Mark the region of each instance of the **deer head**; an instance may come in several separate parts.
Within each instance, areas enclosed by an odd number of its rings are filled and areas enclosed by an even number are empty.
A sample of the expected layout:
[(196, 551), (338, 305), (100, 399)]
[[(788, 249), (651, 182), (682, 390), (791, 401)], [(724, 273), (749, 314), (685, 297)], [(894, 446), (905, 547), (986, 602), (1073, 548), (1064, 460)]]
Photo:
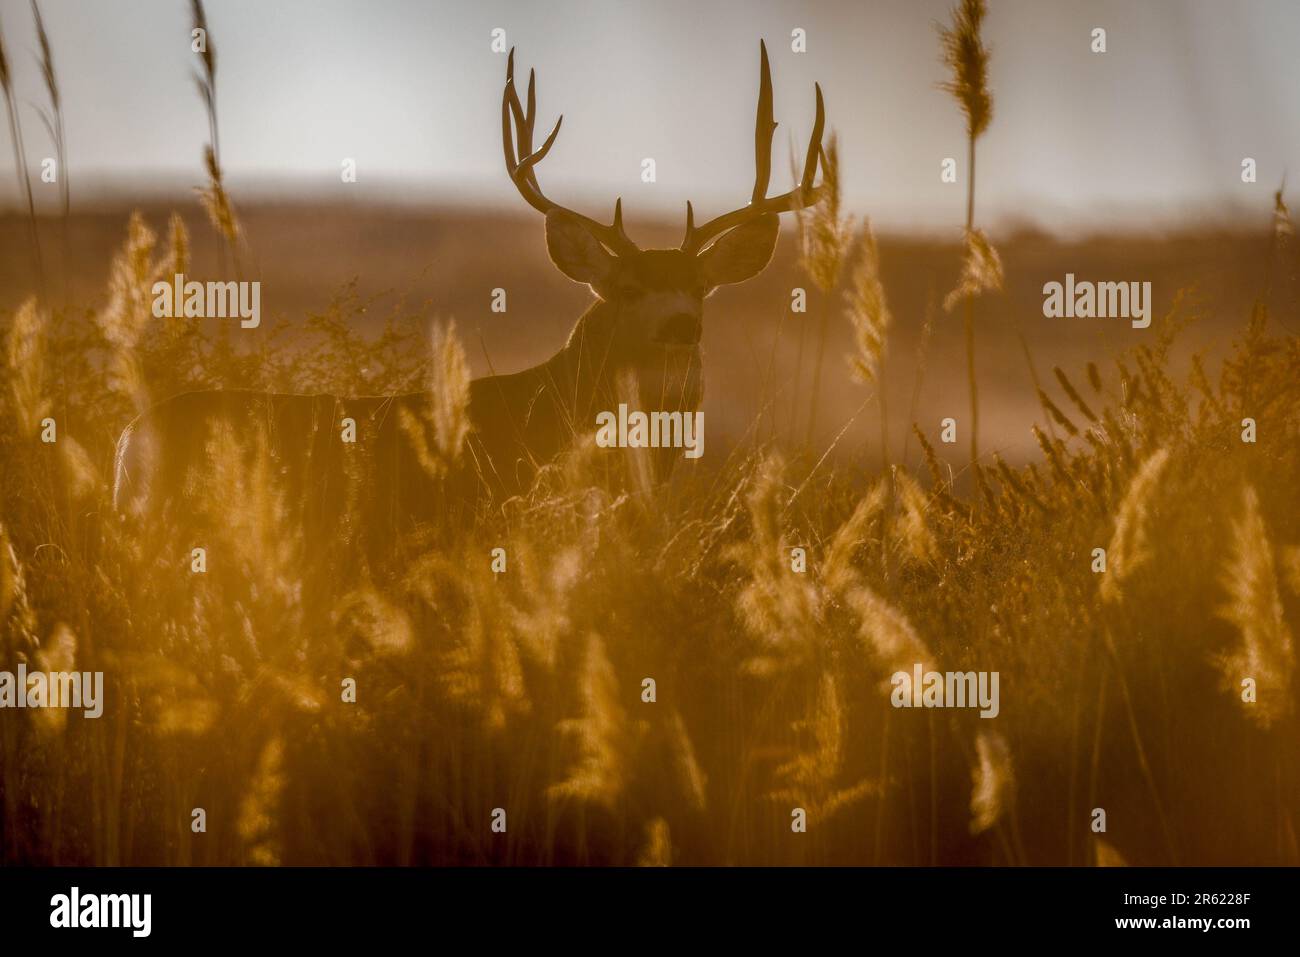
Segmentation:
[(704, 301), (718, 286), (742, 282), (759, 274), (772, 258), (779, 229), (778, 213), (811, 206), (821, 197), (823, 186), (815, 183), (819, 163), (826, 163), (823, 147), (824, 107), (820, 87), (816, 86), (816, 116), (799, 185), (785, 194), (767, 197), (774, 130), (772, 85), (766, 46), (760, 43), (760, 85), (755, 128), (755, 178), (750, 204), (696, 226), (692, 205), (688, 201), (685, 238), (677, 249), (640, 249), (623, 230), (621, 199), (615, 202), (613, 223), (605, 225), (553, 202), (541, 191), (535, 170), (555, 143), (562, 123), (562, 115), (540, 147), (534, 150), (535, 73), (530, 70), (526, 108), (521, 102), (514, 83), (514, 51), (509, 54), (502, 108), (502, 137), (507, 171), (524, 200), (546, 217), (546, 241), (552, 262), (569, 278), (587, 284), (601, 301), (579, 321), (570, 338), (598, 358), (601, 368), (652, 370), (692, 367), (698, 375)]

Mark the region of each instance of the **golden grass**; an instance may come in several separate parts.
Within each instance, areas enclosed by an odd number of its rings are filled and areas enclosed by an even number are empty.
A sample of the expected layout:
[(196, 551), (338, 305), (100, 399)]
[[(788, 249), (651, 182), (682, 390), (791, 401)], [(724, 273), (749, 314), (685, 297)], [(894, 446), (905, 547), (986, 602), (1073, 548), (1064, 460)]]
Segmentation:
[(846, 316), (854, 333), (857, 352), (846, 357), (853, 377), (863, 383), (875, 383), (884, 354), (888, 335), (893, 319), (881, 279), (877, 244), (869, 222), (864, 222), (860, 232), (858, 257), (853, 267), (850, 286), (846, 293)]
[(1258, 495), (1253, 486), (1246, 485), (1240, 517), (1233, 520), (1231, 551), (1224, 565), (1222, 580), (1229, 599), (1218, 613), (1238, 630), (1239, 638), (1219, 660), (1219, 668), (1226, 691), (1241, 700), (1242, 678), (1252, 678), (1256, 685), (1257, 701), (1243, 708), (1247, 716), (1265, 729), (1294, 712), (1294, 650), (1292, 634), (1285, 618), (1268, 531), (1263, 520)]
[(967, 183), (964, 233), (966, 249), (961, 281), (944, 302), (949, 311), (959, 302), (963, 305), (963, 320), (966, 343), (970, 414), (966, 429), (969, 436), (970, 468), (977, 481), (981, 480), (979, 448), (979, 406), (973, 302), (977, 294), (1002, 288), (1001, 266), (996, 251), (975, 225), (976, 171), (976, 143), (987, 130), (993, 115), (993, 99), (988, 84), (989, 52), (983, 43), (982, 26), (988, 9), (985, 0), (961, 0), (951, 11), (950, 26), (938, 26), (942, 59), (952, 78), (940, 86), (955, 98), (966, 120), (967, 144)]
[(944, 300), (945, 309), (951, 311), (958, 305), (978, 296), (1003, 290), (1003, 270), (999, 255), (982, 231), (973, 229), (966, 233), (962, 271), (957, 285)]
[[(234, 348), (225, 330), (151, 319), (149, 286), (189, 267), (190, 237), (173, 216), (164, 248), (141, 216), (132, 216), (99, 305), (56, 310), (34, 297), (2, 319), (6, 378), (0, 413), (0, 671), (23, 665), (105, 671), (108, 700), (100, 721), (61, 712), (6, 712), (0, 727), (0, 863), (102, 864), (603, 863), (634, 864), (1300, 863), (1293, 623), (1299, 610), (1300, 345), (1259, 306), (1220, 369), (1195, 356), (1185, 382), (1170, 354), (1185, 303), (1115, 362), (1053, 372), (1064, 399), (1040, 390), (1039, 456), (1021, 465), (976, 456), (964, 480), (919, 427), (920, 463), (888, 460), (878, 472), (812, 444), (828, 303), (824, 301), (807, 440), (777, 445), (746, 439), (717, 468), (682, 470), (656, 487), (642, 458), (611, 471), (589, 438), (543, 469), (528, 493), (460, 522), (395, 534), (385, 560), (364, 561), (342, 545), (362, 514), (355, 508), (319, 529), (282, 486), (276, 453), (262, 435), (215, 429), (192, 482), (196, 514), (125, 521), (111, 510), (111, 447), (123, 425), (153, 400), (192, 388), (306, 389), (356, 395), (428, 389), (427, 413), (401, 423), (417, 459), (437, 479), (465, 465), (469, 370), (453, 324), (435, 324), (430, 349), (420, 341), (429, 315), (394, 315), (376, 340), (355, 335), (348, 321), (367, 307), (350, 292), (301, 324), (265, 324), (268, 341), (295, 346), (251, 355)], [(973, 224), (974, 143), (992, 118), (980, 0), (963, 0), (940, 38), (971, 146), (964, 267), (947, 307), (965, 304), (973, 421), (977, 415), (971, 299), (1002, 287), (999, 255)], [(844, 301), (855, 344), (850, 373), (877, 386), (892, 322), (874, 238), (864, 222)], [(914, 667), (1000, 672), (1000, 716), (891, 708), (890, 675)], [(838, 156), (832, 140), (824, 168), (828, 199), (800, 221), (803, 271), (824, 300), (841, 286), (853, 233), (839, 206)], [(198, 81), (210, 124), (203, 205), (226, 248), (237, 253), (240, 229), (222, 178), (216, 116), (216, 60), (211, 36)], [(1279, 190), (1272, 229), (1278, 242), (1291, 238), (1290, 218)], [(1261, 423), (1256, 444), (1238, 441), (1245, 416)], [(1089, 827), (1099, 806), (1113, 823), (1104, 838)], [(58, 419), (58, 442), (39, 441), (44, 417)], [(207, 570), (191, 571), (191, 548), (207, 548)], [(1101, 545), (1109, 558), (1099, 578), (1089, 556)], [(493, 808), (508, 812), (507, 831), (492, 830)], [(207, 831), (191, 830), (194, 809), (206, 810)]]
[(988, 14), (985, 0), (963, 0), (952, 10), (950, 27), (939, 26), (943, 62), (951, 72), (953, 78), (942, 85), (957, 100), (966, 119), (968, 136), (973, 139), (979, 137), (987, 128), (993, 116), (993, 101), (988, 85), (989, 53), (983, 42), (982, 33), (983, 18)]
[[(29, 301), (7, 318), (0, 588), (4, 668), (23, 660), (106, 670), (109, 696), (104, 720), (10, 712), (3, 751), (5, 860), (110, 863), (570, 862), (574, 863), (1170, 861), (1169, 842), (1122, 824), (1098, 846), (1084, 810), (1101, 804), (1116, 819), (1150, 820), (1157, 799), (1183, 861), (1225, 860), (1210, 832), (1233, 831), (1232, 861), (1293, 862), (1294, 764), (1293, 645), (1300, 525), (1293, 511), (1300, 348), (1254, 319), (1215, 381), (1201, 364), (1184, 387), (1166, 368), (1163, 345), (1086, 374), (1087, 398), (1058, 372), (1076, 435), (1068, 442), (1040, 433), (1045, 461), (985, 470), (985, 507), (973, 511), (922, 432), (925, 479), (902, 463), (864, 480), (852, 464), (828, 465), (813, 494), (800, 461), (763, 446), (736, 450), (726, 471), (630, 494), (596, 467), (601, 452), (582, 443), (500, 513), (393, 543), (393, 562), (375, 568), (304, 550), (302, 520), (278, 486), (276, 461), (258, 438), (217, 430), (196, 487), (210, 566), (203, 576), (189, 571), (191, 541), (165, 522), (126, 524), (111, 516), (105, 472), (95, 466), (143, 397), (177, 391), (175, 354), (223, 385), (250, 384), (258, 374), (203, 334), (196, 343), (145, 335), (143, 287), (187, 255), (184, 232), (174, 227), (165, 253), (142, 221), (131, 222), (89, 344), (105, 360), (69, 386), (51, 372), (87, 335)], [(889, 675), (914, 666), (1000, 671), (1003, 700), (999, 719), (889, 708)], [(423, 363), (432, 412), (420, 426), (429, 458), (447, 468), (464, 443), (466, 373), (453, 330), (441, 326)], [(277, 374), (313, 376), (335, 354), (338, 369), (401, 368), (388, 351), (410, 352), (409, 339), (357, 341), (322, 319), (330, 343)], [(1257, 409), (1269, 424), (1254, 447), (1237, 441), (1242, 408)], [(1256, 766), (1282, 775), (1282, 790), (1245, 788), (1237, 776)], [(41, 444), (34, 418), (62, 408), (59, 443)], [(1233, 735), (1230, 752), (1187, 747), (1212, 729)], [(1212, 800), (1252, 826), (1204, 818), (1197, 806)], [(1098, 582), (1088, 552), (1106, 546), (1109, 566)], [(508, 833), (490, 831), (491, 808), (508, 808)], [(192, 808), (208, 810), (208, 832), (190, 831)], [(1258, 703), (1240, 700), (1241, 677), (1256, 680)], [(792, 808), (808, 813), (808, 834), (790, 831)], [(506, 548), (507, 572), (493, 573), (489, 551)], [(341, 700), (343, 679), (357, 681), (357, 703)], [(73, 447), (84, 451), (83, 470), (63, 465)], [(644, 678), (656, 679), (657, 700), (641, 700)], [(806, 549), (807, 569), (793, 570), (793, 548)], [(1098, 628), (1114, 636), (1099, 657)]]
[(470, 429), (468, 414), (470, 377), (468, 363), (455, 332), (455, 322), (435, 326), (432, 335), (432, 370), (428, 388), (429, 402), (425, 421), (404, 408), (398, 410), (401, 426), (416, 452), (418, 461), (429, 475), (436, 478), (444, 476), (458, 464)]

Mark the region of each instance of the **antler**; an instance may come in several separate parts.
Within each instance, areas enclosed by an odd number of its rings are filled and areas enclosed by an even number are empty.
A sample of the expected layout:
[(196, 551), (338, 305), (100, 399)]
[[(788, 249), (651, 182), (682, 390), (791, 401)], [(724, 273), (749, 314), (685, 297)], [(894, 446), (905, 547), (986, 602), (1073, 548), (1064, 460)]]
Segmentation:
[(534, 168), (547, 154), (557, 138), (563, 119), (561, 114), (552, 132), (534, 153), (532, 146), (535, 117), (535, 71), (530, 70), (526, 111), (522, 106), (514, 84), (514, 48), (509, 53), (502, 109), (502, 134), (506, 168), (518, 191), (532, 207), (545, 214), (554, 209), (561, 209), (583, 222), (599, 241), (616, 253), (635, 252), (637, 247), (624, 231), (621, 210), (621, 198), (616, 201), (613, 225), (604, 225), (553, 202), (541, 192)]
[(766, 197), (771, 171), (771, 153), (773, 137), (777, 125), (773, 117), (773, 97), (769, 63), (765, 43), (760, 41), (761, 63), (760, 87), (755, 126), (755, 182), (750, 205), (716, 217), (696, 229), (692, 205), (688, 202), (686, 234), (680, 249), (696, 254), (710, 241), (724, 232), (765, 215), (805, 208), (816, 203), (823, 193), (823, 184), (815, 185), (819, 162), (824, 168), (827, 162), (821, 141), (825, 122), (823, 98), (819, 84), (815, 84), (816, 98), (816, 114), (800, 183), (795, 189), (775, 197)]

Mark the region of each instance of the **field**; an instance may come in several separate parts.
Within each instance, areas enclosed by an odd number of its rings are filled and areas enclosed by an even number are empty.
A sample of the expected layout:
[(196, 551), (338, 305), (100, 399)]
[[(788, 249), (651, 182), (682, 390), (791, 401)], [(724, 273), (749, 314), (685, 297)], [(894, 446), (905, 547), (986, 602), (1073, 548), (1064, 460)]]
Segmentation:
[[(348, 321), (359, 306), (344, 293), (265, 340), (289, 343), (263, 354), (190, 329), (150, 335), (147, 285), (186, 252), (139, 220), (109, 268), (105, 290), (68, 309), (8, 311), (3, 458), (5, 668), (36, 663), (107, 674), (104, 718), (10, 710), (3, 725), (4, 861), (11, 863), (1094, 863), (1295, 863), (1294, 640), (1300, 573), (1296, 515), (1298, 346), (1262, 305), (1235, 316), (1199, 313), (1183, 299), (1109, 361), (1035, 359), (1049, 405), (1024, 388), (1013, 411), (1040, 448), (987, 459), (973, 482), (961, 447), (938, 442), (937, 412), (892, 421), (890, 468), (881, 469), (876, 408), (850, 423), (842, 400), (824, 405), (826, 440), (813, 444), (771, 411), (714, 443), (698, 467), (680, 466), (666, 487), (608, 487), (595, 474), (590, 447), (562, 460), (528, 496), (470, 526), (395, 544), (393, 564), (360, 569), (345, 547), (304, 552), (292, 502), (277, 493), (275, 469), (212, 468), (210, 570), (191, 574), (189, 540), (125, 524), (111, 512), (111, 442), (146, 399), (202, 385), (255, 385), (367, 394), (413, 387), (428, 373), (423, 338), (441, 303), (406, 301), (366, 325)], [(929, 669), (1001, 673), (1001, 714), (891, 708), (888, 676), (917, 662)], [(707, 348), (763, 295), (801, 282), (788, 237), (758, 292), (710, 321)], [(791, 359), (797, 339), (777, 319), (743, 333), (750, 349)], [(1225, 355), (1171, 370), (1180, 338), (1198, 333), (1208, 342), (1234, 340)], [(898, 410), (915, 382), (916, 353), (889, 343)], [(839, 364), (847, 323), (837, 310), (827, 380), (868, 397)], [(948, 396), (936, 361), (920, 384), (922, 408), (942, 409)], [(887, 285), (923, 287), (926, 256), (898, 251), (913, 275), (895, 281), (884, 242)], [(547, 331), (562, 329), (563, 286), (547, 293)], [(778, 387), (724, 401), (770, 410)], [(541, 359), (527, 339), (498, 369)], [(939, 317), (930, 348), (940, 355), (954, 337)], [(53, 413), (59, 441), (42, 444), (38, 422)], [(1257, 679), (1257, 703), (1238, 700), (1245, 676)], [(1012, 307), (997, 305), (981, 321), (1005, 325)], [(1258, 422), (1258, 442), (1240, 441), (1245, 416)], [(807, 811), (807, 833), (791, 831), (791, 809)], [(793, 547), (806, 548), (807, 572), (791, 571)], [(1108, 549), (1108, 571), (1093, 572), (1093, 548)], [(506, 574), (490, 569), (495, 547), (509, 555)], [(1106, 833), (1092, 831), (1093, 808), (1106, 810)], [(506, 833), (492, 830), (493, 808), (507, 811)], [(192, 809), (206, 811), (206, 832), (192, 832)], [(898, 328), (925, 321), (898, 306)], [(643, 678), (655, 679), (655, 702), (643, 702)], [(355, 678), (355, 704), (339, 690)]]
[[(975, 220), (940, 236), (881, 234), (840, 212), (834, 141), (821, 161), (825, 198), (787, 223), (766, 272), (707, 299), (704, 322), (706, 455), (653, 482), (638, 450), (608, 451), (584, 432), (522, 493), (466, 516), (440, 513), (414, 527), (365, 510), (367, 470), (309, 477), (345, 487), (350, 507), (323, 521), (259, 430), (213, 429), (187, 485), (190, 507), (126, 516), (113, 506), (115, 443), (128, 423), (162, 399), (200, 388), (355, 396), (426, 392), (435, 471), (462, 468), (469, 399), (462, 373), (518, 372), (557, 351), (591, 296), (549, 262), (540, 219), (466, 208), (242, 201), (217, 160), (215, 94), (205, 94), (212, 135), (202, 196), (0, 214), (0, 672), (103, 673), (102, 715), (0, 701), (0, 864), (179, 865), (1299, 865), (1295, 624), (1300, 618), (1300, 256), (1284, 196), (1223, 227), (1193, 221), (1181, 232), (1057, 238), (1026, 229), (981, 233)], [(265, 317), (254, 331), (228, 319), (158, 318), (152, 286), (179, 273), (263, 282)], [(1042, 287), (1067, 276), (1152, 283), (1152, 321), (1045, 318)], [(972, 151), (983, 130), (979, 2), (965, 0), (944, 48)], [(942, 707), (898, 682), (931, 671), (997, 680), (992, 707)], [(637, 223), (648, 244), (676, 244), (680, 225)], [(489, 308), (498, 287), (510, 296), (505, 313)]]

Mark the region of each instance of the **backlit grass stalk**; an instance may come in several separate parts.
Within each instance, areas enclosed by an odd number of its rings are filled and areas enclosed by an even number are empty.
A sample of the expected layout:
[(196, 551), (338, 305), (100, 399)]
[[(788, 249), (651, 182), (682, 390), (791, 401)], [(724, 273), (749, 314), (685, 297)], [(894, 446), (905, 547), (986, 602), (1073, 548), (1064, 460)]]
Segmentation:
[(68, 177), (66, 139), (61, 94), (53, 60), (51, 44), (36, 0), (32, 0), (32, 8), (40, 50), (40, 67), (50, 101), (50, 110), (38, 110), (50, 136), (56, 152), (57, 164), (63, 215), (66, 220), (70, 210), (70, 186)]
[(857, 351), (846, 356), (854, 380), (866, 384), (876, 384), (879, 406), (882, 463), (889, 464), (887, 421), (887, 405), (883, 365), (888, 335), (893, 319), (880, 276), (878, 249), (869, 221), (864, 221), (859, 242), (859, 255), (852, 272), (850, 286), (845, 295), (847, 317), (854, 333)]
[[(1151, 539), (1156, 531), (1153, 512), (1161, 477), (1167, 466), (1170, 454), (1166, 448), (1152, 454), (1137, 471), (1130, 482), (1115, 520), (1115, 528), (1107, 553), (1107, 571), (1099, 590), (1103, 605), (1102, 644), (1120, 690), (1126, 719), (1138, 764), (1150, 794), (1171, 861), (1177, 863), (1177, 844), (1138, 724), (1137, 709), (1114, 637), (1116, 615), (1126, 596), (1122, 586), (1132, 583), (1135, 573), (1140, 569), (1151, 564), (1155, 556)], [(1100, 678), (1104, 688), (1108, 675), (1105, 663)], [(1097, 718), (1099, 728), (1104, 715), (1099, 706)]]
[[(955, 97), (966, 119), (968, 152), (966, 217), (965, 228), (968, 245), (974, 229), (976, 154), (976, 141), (986, 130), (992, 118), (993, 102), (988, 86), (988, 52), (981, 35), (982, 22), (987, 12), (985, 0), (963, 0), (953, 11), (951, 27), (939, 27), (943, 61), (952, 73), (952, 79), (941, 87)], [(972, 293), (963, 296), (963, 308), (971, 414), (970, 429), (970, 454), (972, 470), (978, 462), (978, 389), (976, 375)]]
[(1286, 183), (1285, 176), (1274, 196), (1274, 200), (1268, 250), (1266, 261), (1263, 300), (1266, 304), (1272, 304), (1275, 274), (1280, 254), (1288, 250), (1294, 238), (1295, 232), (1289, 209), (1284, 198)]
[(13, 78), (5, 48), (3, 31), (0, 27), (0, 86), (3, 90), (7, 111), (11, 142), (14, 154), (15, 172), (19, 180), (19, 189), (26, 201), (28, 211), (30, 240), (39, 288), (44, 296), (45, 289), (44, 268), (37, 229), (33, 194), (27, 166), (21, 128), (13, 86)]
[(1225, 691), (1241, 702), (1243, 679), (1253, 680), (1258, 698), (1242, 709), (1248, 719), (1264, 730), (1291, 713), (1294, 664), (1293, 640), (1284, 613), (1270, 538), (1255, 487), (1246, 485), (1239, 517), (1232, 520), (1232, 542), (1221, 573), (1222, 586), (1229, 599), (1217, 610), (1217, 616), (1232, 625), (1240, 638), (1214, 660)]
[[(801, 247), (801, 266), (821, 295), (821, 316), (819, 325), (818, 344), (812, 379), (806, 445), (812, 446), (814, 440), (830, 314), (824, 301), (838, 284), (852, 235), (852, 220), (842, 215), (837, 140), (833, 135), (822, 160), (824, 197), (806, 217), (799, 216)], [(802, 373), (803, 332), (801, 331), (798, 375)]]
[(198, 190), (201, 203), (211, 223), (229, 246), (234, 262), (236, 274), (240, 273), (238, 242), (240, 229), (229, 195), (225, 187), (223, 170), (221, 166), (215, 72), (215, 47), (207, 22), (202, 0), (192, 0), (194, 30), (202, 30), (204, 48), (200, 53), (204, 70), (195, 73), (195, 82), (204, 104), (209, 126), (210, 140), (204, 151), (204, 163), (208, 178), (208, 187)]

